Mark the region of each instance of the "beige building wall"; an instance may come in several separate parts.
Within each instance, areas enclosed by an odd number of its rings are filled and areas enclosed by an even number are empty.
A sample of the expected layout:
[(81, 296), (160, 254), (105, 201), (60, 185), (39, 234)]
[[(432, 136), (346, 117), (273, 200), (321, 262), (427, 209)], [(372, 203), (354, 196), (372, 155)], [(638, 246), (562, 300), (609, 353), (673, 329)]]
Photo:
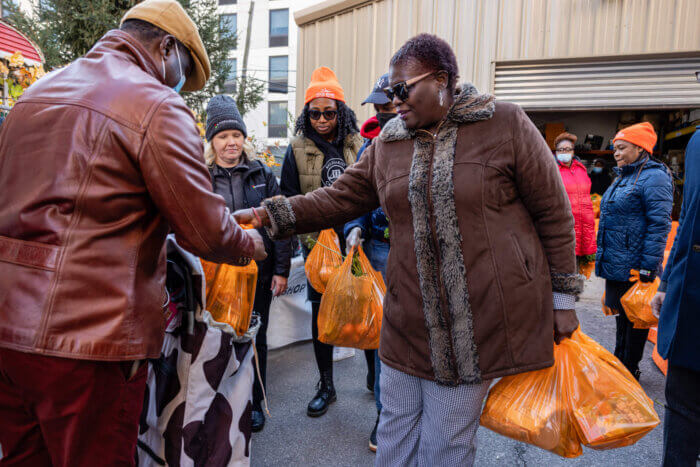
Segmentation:
[[(472, 81), (482, 91), (492, 91), (494, 63), (502, 61), (628, 55), (700, 51), (700, 0), (330, 0), (296, 13), (295, 19), (299, 27), (299, 53), (297, 61), (297, 82), (300, 88), (305, 87), (314, 68), (323, 65), (331, 67), (337, 74), (345, 90), (347, 101), (362, 118), (369, 117), (371, 109), (359, 107), (378, 76), (387, 70), (391, 55), (410, 37), (421, 32), (433, 33), (447, 40), (456, 52), (462, 81)], [(303, 103), (303, 91), (297, 94), (297, 112)]]

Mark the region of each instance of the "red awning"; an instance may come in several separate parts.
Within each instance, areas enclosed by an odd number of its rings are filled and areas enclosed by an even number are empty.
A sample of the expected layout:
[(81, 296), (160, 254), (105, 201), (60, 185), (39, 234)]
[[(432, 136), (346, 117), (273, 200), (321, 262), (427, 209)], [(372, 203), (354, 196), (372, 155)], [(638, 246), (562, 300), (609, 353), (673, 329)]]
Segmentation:
[(44, 62), (44, 58), (39, 48), (31, 41), (13, 27), (1, 21), (0, 22), (0, 55), (4, 56), (11, 55), (19, 50), (24, 58), (38, 63), (27, 62), (30, 65), (36, 65)]

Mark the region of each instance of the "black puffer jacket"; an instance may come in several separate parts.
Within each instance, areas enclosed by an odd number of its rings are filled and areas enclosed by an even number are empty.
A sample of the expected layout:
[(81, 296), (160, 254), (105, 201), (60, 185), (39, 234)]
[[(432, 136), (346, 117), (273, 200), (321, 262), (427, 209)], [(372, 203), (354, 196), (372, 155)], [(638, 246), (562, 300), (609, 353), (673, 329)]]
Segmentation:
[[(249, 168), (243, 175), (244, 188), (243, 193), (234, 193), (233, 184), (229, 173), (215, 164), (209, 167), (214, 192), (222, 196), (230, 210), (234, 212), (234, 197), (242, 196), (244, 204), (248, 207), (259, 207), (264, 199), (281, 194), (278, 182), (270, 169), (258, 160), (248, 160), (247, 164)], [(263, 238), (268, 256), (262, 263), (258, 263), (258, 285), (268, 287), (273, 275), (288, 277), (290, 269), (292, 251), (291, 246), (291, 240), (287, 239), (273, 242), (269, 237), (264, 229), (258, 229)]]

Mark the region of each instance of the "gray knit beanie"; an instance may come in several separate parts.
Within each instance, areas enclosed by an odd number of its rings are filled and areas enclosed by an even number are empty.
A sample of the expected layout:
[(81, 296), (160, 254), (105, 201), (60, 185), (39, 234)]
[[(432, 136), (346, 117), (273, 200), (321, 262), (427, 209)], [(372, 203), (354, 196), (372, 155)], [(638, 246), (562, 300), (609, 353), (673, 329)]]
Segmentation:
[(211, 141), (214, 136), (218, 133), (225, 130), (238, 130), (242, 132), (245, 137), (247, 137), (247, 131), (246, 126), (240, 114), (234, 99), (227, 95), (216, 95), (210, 99), (207, 108), (206, 137), (207, 141)]

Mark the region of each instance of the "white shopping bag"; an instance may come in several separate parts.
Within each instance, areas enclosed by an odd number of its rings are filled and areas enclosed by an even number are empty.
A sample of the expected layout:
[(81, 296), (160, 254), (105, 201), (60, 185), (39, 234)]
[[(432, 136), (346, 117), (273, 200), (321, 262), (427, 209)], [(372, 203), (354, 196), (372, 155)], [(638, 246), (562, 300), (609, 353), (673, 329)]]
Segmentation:
[(311, 339), (311, 322), (312, 316), (311, 303), (307, 299), (307, 280), (305, 275), (303, 258), (300, 254), (292, 259), (287, 289), (281, 296), (273, 298), (271, 305), (267, 335), (268, 349), (275, 349), (292, 343)]

